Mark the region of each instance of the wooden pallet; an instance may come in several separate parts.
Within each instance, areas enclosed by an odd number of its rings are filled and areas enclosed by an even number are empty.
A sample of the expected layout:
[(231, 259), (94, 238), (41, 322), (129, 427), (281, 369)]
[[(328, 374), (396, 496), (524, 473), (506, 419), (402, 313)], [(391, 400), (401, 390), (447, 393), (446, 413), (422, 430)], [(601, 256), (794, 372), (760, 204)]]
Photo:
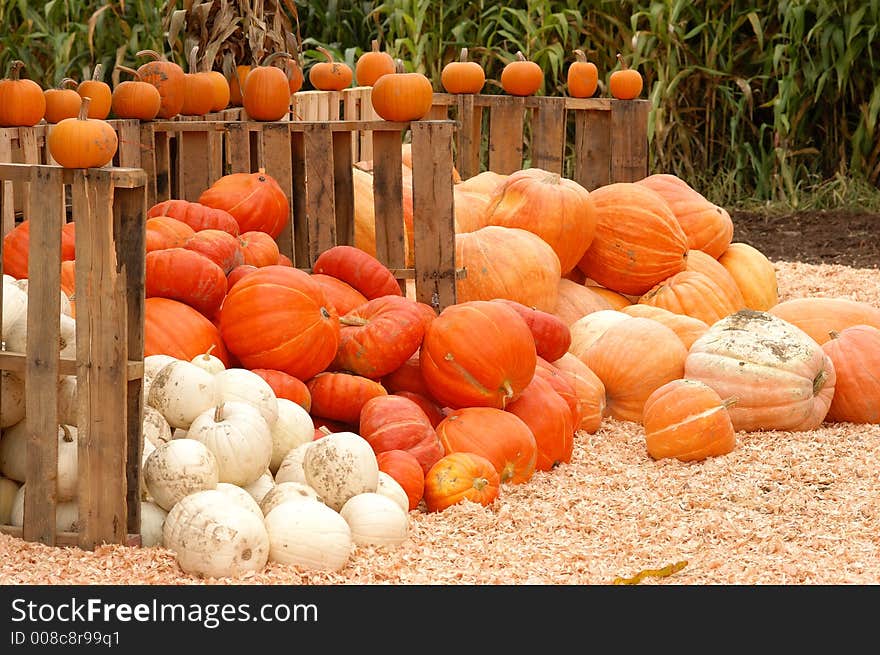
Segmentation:
[[(225, 173), (266, 171), (281, 184), (290, 202), (290, 222), (277, 239), (280, 251), (291, 259), (298, 268), (309, 270), (319, 254), (335, 244), (354, 244), (354, 190), (352, 166), (355, 137), (369, 132), (374, 162), (374, 194), (377, 258), (392, 270), (404, 288), (406, 280), (414, 280), (418, 299), (441, 309), (455, 302), (454, 232), (452, 186), (452, 148), (454, 121), (419, 121), (407, 124), (378, 121), (290, 121), (270, 122), (244, 121), (176, 121), (144, 123), (141, 132), (143, 158), (141, 164), (148, 176), (148, 201), (150, 205), (175, 197), (195, 201), (202, 192)], [(406, 134), (411, 135), (414, 161), (413, 180), (414, 265), (406, 268), (402, 197), (401, 145)]]
[[(139, 474), (141, 458), (143, 374), (146, 176), (142, 170), (125, 168), (67, 169), (52, 165), (0, 164), (0, 207), (14, 202), (5, 183), (19, 183), (30, 196), (25, 217), (30, 223), (26, 353), (0, 351), (0, 369), (23, 377), (27, 391), (25, 423), (31, 438), (27, 454), (26, 492), (23, 527), (0, 526), (0, 531), (51, 545), (74, 545), (90, 549), (102, 543), (136, 543), (140, 530)], [(77, 426), (78, 454), (78, 532), (57, 534), (55, 525), (58, 430), (58, 383), (60, 375), (76, 375), (79, 406)], [(59, 358), (59, 322), (50, 318), (60, 316), (61, 227), (67, 219), (66, 194), (70, 194), (76, 225), (76, 283), (77, 345), (76, 358)], [(3, 245), (0, 239), (0, 263)]]

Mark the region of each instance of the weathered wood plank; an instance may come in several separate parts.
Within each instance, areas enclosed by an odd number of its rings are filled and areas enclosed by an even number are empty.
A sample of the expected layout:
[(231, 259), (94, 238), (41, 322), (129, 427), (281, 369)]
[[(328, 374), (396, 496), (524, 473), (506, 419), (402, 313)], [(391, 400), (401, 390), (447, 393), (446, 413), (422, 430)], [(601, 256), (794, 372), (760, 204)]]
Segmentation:
[(249, 132), (247, 128), (247, 123), (238, 123), (234, 122), (226, 125), (225, 145), (227, 173), (247, 173), (251, 172), (250, 158), (250, 143)]
[(156, 191), (155, 198), (151, 203), (158, 203), (172, 198), (171, 159), (171, 151), (170, 134), (161, 132), (155, 132), (154, 137), (155, 175), (156, 182), (155, 187)]
[(355, 219), (352, 161), (352, 140), (350, 136), (341, 132), (332, 133), (333, 178), (334, 198), (336, 218), (336, 239), (338, 244), (354, 245)]
[(336, 214), (333, 182), (326, 173), (333, 170), (332, 156), (333, 152), (332, 133), (324, 123), (314, 123), (304, 132), (305, 162), (306, 202), (309, 232), (309, 266), (313, 265), (318, 255), (336, 244)]
[(498, 96), (497, 103), (492, 106), (489, 118), (489, 147), (488, 169), (500, 174), (510, 174), (522, 168), (523, 162), (523, 125), (525, 106), (523, 98), (511, 96)]
[(405, 232), (402, 190), (402, 167), (401, 134), (389, 132), (373, 132), (373, 151), (375, 155), (373, 173), (373, 193), (375, 233), (375, 249), (377, 259), (390, 268), (402, 268), (406, 266), (407, 241)]
[(293, 177), (291, 155), (291, 134), (287, 125), (280, 123), (267, 123), (264, 127), (262, 133), (263, 166), (268, 174), (276, 180), (284, 192), (291, 206), (291, 218), (276, 239), (281, 253), (288, 257), (293, 261), (294, 257), (294, 248), (292, 214)]
[(457, 94), (456, 116), (459, 126), (456, 132), (456, 147), (455, 164), (463, 180), (475, 176), (480, 172), (481, 128), (482, 110), (474, 106), (474, 94)]
[(539, 168), (563, 175), (563, 169), (566, 123), (566, 112), (563, 98), (542, 97), (533, 99), (539, 102), (533, 109), (530, 123), (531, 129), (530, 158), (531, 167)]
[(611, 151), (610, 170), (611, 182), (633, 182), (644, 178), (648, 172), (648, 149), (647, 128), (649, 103), (642, 101), (626, 101), (614, 100), (611, 109)]
[(141, 148), (140, 123), (136, 120), (119, 120), (116, 126), (118, 138), (117, 165), (121, 167), (127, 167), (136, 168), (141, 167)]
[[(55, 545), (59, 547), (78, 547), (80, 535), (76, 532), (57, 532), (55, 538)], [(16, 538), (23, 538), (23, 532), (22, 527), (5, 525), (0, 525), (0, 532)], [(142, 547), (142, 542), (141, 535), (138, 533), (127, 535), (124, 545), (132, 547)]]
[[(12, 182), (4, 180), (0, 185), (2, 189), (3, 204), (0, 208), (0, 237), (4, 236), (14, 228), (15, 224), (15, 215), (14, 186)], [(13, 135), (17, 138), (16, 128), (2, 128), (0, 131), (0, 162), (12, 162), (12, 145)]]
[(178, 198), (196, 202), (202, 192), (210, 186), (213, 181), (211, 177), (212, 170), (211, 157), (211, 143), (207, 132), (187, 132), (177, 135), (177, 141), (178, 146), (175, 173), (178, 183)]
[(307, 196), (306, 189), (305, 154), (304, 135), (300, 132), (291, 132), (291, 152), (292, 192), (291, 207), (293, 226), (294, 265), (299, 268), (304, 268), (312, 266), (309, 257), (309, 227), (306, 200)]
[(611, 134), (610, 129), (611, 122), (609, 111), (582, 110), (574, 112), (575, 132), (575, 147), (574, 167), (572, 178), (588, 190), (592, 190), (610, 183)]

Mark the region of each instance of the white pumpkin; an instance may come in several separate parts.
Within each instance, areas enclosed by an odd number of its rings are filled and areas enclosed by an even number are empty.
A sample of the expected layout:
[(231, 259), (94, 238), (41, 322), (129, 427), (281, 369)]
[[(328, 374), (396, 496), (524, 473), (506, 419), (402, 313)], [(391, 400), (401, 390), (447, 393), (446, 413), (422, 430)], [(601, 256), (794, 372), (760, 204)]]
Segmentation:
[(273, 445), (272, 457), (269, 468), (273, 473), (277, 472), (284, 458), (290, 450), (304, 443), (313, 441), (314, 435), (314, 425), (312, 417), (302, 406), (286, 398), (277, 398), (278, 410), (278, 419), (271, 430)]
[(265, 516), (265, 524), (268, 532), (270, 548), (269, 555), (270, 561), (300, 566), (312, 570), (339, 571), (348, 562), (354, 547), (350, 527), (341, 515), (323, 503), (294, 500), (289, 500), (278, 505)]
[(259, 409), (270, 428), (274, 426), (278, 418), (278, 407), (277, 398), (271, 386), (260, 376), (252, 371), (242, 368), (229, 368), (214, 374), (214, 386), (216, 394), (216, 404), (228, 401), (235, 401), (248, 403)]
[(0, 341), (6, 341), (9, 331), (15, 329), (21, 321), (26, 325), (27, 319), (27, 311), (28, 297), (26, 292), (12, 282), (8, 282), (4, 278), (3, 287), (2, 314), (2, 332), (0, 332)]
[[(59, 340), (59, 353), (62, 358), (76, 358), (76, 320), (67, 315), (60, 313)], [(27, 348), (27, 320), (19, 320), (8, 329), (4, 326), (4, 338), (7, 351), (25, 353)]]
[(178, 360), (172, 356), (161, 354), (156, 354), (144, 357), (143, 362), (143, 393), (144, 403), (147, 404), (149, 396), (149, 389), (153, 380), (162, 368), (168, 364)]
[(208, 351), (193, 358), (189, 361), (212, 374), (218, 373), (226, 369), (226, 367), (222, 360), (210, 353), (216, 347), (213, 343), (208, 350)]
[(241, 487), (230, 483), (220, 482), (215, 489), (222, 492), (227, 495), (229, 499), (232, 503), (250, 511), (260, 518), (264, 516), (260, 506), (248, 492)]
[(142, 502), (140, 508), (141, 517), (140, 524), (141, 545), (144, 547), (163, 546), (163, 533), (164, 523), (167, 516), (167, 512), (153, 502)]
[(214, 454), (202, 443), (191, 439), (182, 439), (169, 441), (158, 446), (147, 458), (143, 467), (143, 477), (149, 494), (159, 506), (168, 511), (181, 499), (188, 495), (196, 492), (215, 488), (219, 481), (219, 468)]
[(252, 405), (241, 401), (226, 401), (202, 413), (194, 419), (187, 432), (187, 438), (201, 442), (213, 452), (217, 460), (219, 469), (219, 481), (245, 486), (254, 482), (267, 470), (272, 454), (272, 440), (270, 428), (259, 409)]
[(305, 484), (294, 482), (283, 482), (275, 485), (266, 495), (260, 505), (262, 513), (266, 515), (273, 509), (281, 503), (296, 500), (310, 500), (320, 502), (324, 502), (318, 496), (314, 489)]
[(368, 492), (356, 495), (349, 499), (341, 509), (340, 514), (350, 527), (354, 543), (358, 545), (397, 546), (407, 538), (409, 530), (409, 519), (407, 511), (402, 509), (393, 499), (378, 493)]
[(378, 465), (375, 454), (370, 444), (362, 437), (352, 432), (336, 432), (314, 441), (304, 456), (303, 467), (307, 484), (313, 488), (327, 505), (338, 512), (348, 499), (360, 493), (376, 491), (378, 484)]
[(0, 372), (0, 397), (2, 397), (2, 404), (0, 404), (0, 428), (10, 427), (22, 421), (25, 415), (26, 407), (26, 388), (23, 376), (5, 370)]
[[(69, 297), (63, 290), (59, 290), (60, 298), (60, 313), (68, 316), (72, 316), (72, 305)], [(12, 283), (26, 293), (29, 291), (29, 282), (28, 278), (15, 279), (10, 276), (8, 276), (11, 279)], [(4, 275), (4, 279), (8, 277)]]
[(150, 442), (153, 446), (157, 446), (172, 439), (172, 431), (169, 424), (160, 411), (146, 404), (143, 408), (143, 435), (146, 442)]
[(146, 461), (156, 448), (149, 440), (144, 439), (142, 443), (142, 450), (141, 465), (139, 469), (139, 478), (140, 482), (139, 486), (140, 490), (140, 497), (142, 501), (153, 502), (153, 500), (148, 491), (144, 479), (144, 470)]
[(221, 491), (214, 489), (191, 494), (180, 500), (169, 512), (164, 524), (163, 535), (163, 546), (173, 551), (182, 570), (189, 574), (209, 578), (238, 577), (251, 571), (258, 572), (265, 567), (269, 553), (269, 537), (264, 521), (250, 511), (229, 501), (229, 496)]
[[(59, 425), (57, 431), (58, 446), (57, 457), (57, 501), (61, 502), (71, 500), (76, 497), (78, 474), (78, 449), (76, 437), (77, 431), (76, 427), (63, 425)], [(20, 422), (4, 431), (0, 443), (0, 473), (8, 478), (22, 483), (26, 481), (27, 467), (27, 455), (29, 438), (25, 420)]]
[(10, 524), (12, 507), (20, 485), (15, 481), (5, 477), (0, 477), (0, 525), (6, 525)]
[(59, 377), (58, 394), (58, 417), (59, 423), (76, 426), (78, 421), (77, 380), (76, 375), (64, 375)]
[(409, 512), (409, 499), (406, 492), (398, 482), (390, 475), (384, 471), (379, 470), (379, 479), (377, 489), (377, 493), (387, 496), (402, 508), (406, 514)]
[(267, 469), (256, 481), (244, 487), (244, 488), (254, 499), (259, 505), (267, 494), (275, 485), (274, 477), (271, 472)]
[[(59, 502), (56, 505), (56, 532), (78, 532), (78, 500)], [(19, 489), (13, 502), (10, 514), (10, 525), (18, 527), (23, 527), (24, 517), (24, 508), (26, 489), (27, 484), (23, 484)]]
[(150, 385), (148, 404), (159, 410), (166, 419), (171, 427), (187, 429), (196, 417), (215, 405), (215, 397), (214, 376), (188, 361), (182, 360), (175, 360), (162, 368), (153, 379)]
[(275, 473), (275, 483), (278, 484), (284, 482), (297, 482), (306, 485), (308, 485), (303, 467), (305, 455), (307, 451), (315, 442), (311, 441), (302, 444), (289, 451)]

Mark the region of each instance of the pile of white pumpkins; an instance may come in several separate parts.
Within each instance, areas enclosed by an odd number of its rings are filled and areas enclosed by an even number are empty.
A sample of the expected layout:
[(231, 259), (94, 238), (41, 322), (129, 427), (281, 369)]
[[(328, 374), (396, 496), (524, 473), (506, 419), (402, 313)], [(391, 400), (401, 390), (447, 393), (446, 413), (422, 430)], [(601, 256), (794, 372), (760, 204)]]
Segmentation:
[[(317, 439), (312, 418), (304, 408), (290, 400), (277, 397), (266, 380), (244, 368), (226, 368), (219, 359), (207, 353), (188, 361), (155, 354), (144, 358), (143, 459), (141, 489), (141, 537), (143, 547), (162, 546), (173, 551), (183, 572), (201, 577), (238, 577), (250, 571), (260, 572), (270, 561), (316, 570), (340, 570), (358, 546), (396, 547), (405, 541), (409, 533), (409, 501), (403, 488), (379, 467), (370, 443), (353, 432), (327, 433)], [(25, 427), (25, 386), (20, 377), (4, 370), (0, 426), (0, 524), (23, 525), (27, 435)], [(56, 526), (59, 531), (77, 531), (76, 377), (64, 375), (59, 382), (58, 476)], [(24, 351), (24, 343), (8, 339), (26, 316), (26, 286), (4, 278), (3, 339), (8, 350)], [(68, 356), (75, 357), (75, 342), (62, 345)]]

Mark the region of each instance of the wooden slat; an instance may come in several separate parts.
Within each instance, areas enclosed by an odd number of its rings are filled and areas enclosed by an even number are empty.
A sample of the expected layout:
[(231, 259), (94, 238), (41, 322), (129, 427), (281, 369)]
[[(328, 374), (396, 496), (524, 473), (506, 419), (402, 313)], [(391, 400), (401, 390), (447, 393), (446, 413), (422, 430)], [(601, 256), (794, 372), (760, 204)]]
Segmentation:
[(148, 207), (158, 202), (157, 197), (157, 178), (155, 148), (155, 132), (151, 123), (144, 123), (139, 126), (140, 136), (140, 165), (144, 171), (147, 177), (147, 197)]
[(172, 198), (171, 161), (171, 145), (168, 133), (155, 132), (153, 145), (154, 149), (155, 163), (155, 177), (156, 181), (155, 186), (156, 191), (155, 198), (150, 201), (152, 205)]
[(309, 231), (309, 266), (313, 265), (319, 254), (336, 244), (336, 215), (333, 183), (327, 173), (333, 170), (333, 151), (332, 134), (325, 123), (312, 123), (304, 134), (305, 158), (306, 201)]
[[(265, 124), (262, 131), (262, 150), (263, 154), (262, 165), (266, 172), (278, 182), (290, 203), (293, 191), (290, 132), (288, 126), (283, 122)], [(293, 260), (294, 247), (292, 222), (288, 221), (276, 239), (281, 253)]]
[(89, 550), (103, 542), (124, 543), (128, 516), (126, 497), (126, 453), (128, 425), (127, 342), (128, 330), (125, 280), (119, 269), (113, 235), (114, 213), (112, 207), (114, 192), (110, 175), (99, 169), (76, 170), (72, 191), (74, 214), (77, 218), (76, 246), (77, 254), (76, 266), (78, 391), (79, 416), (84, 418), (78, 428), (78, 490), (80, 546)]
[(332, 132), (333, 179), (334, 197), (336, 220), (336, 244), (354, 245), (354, 238), (355, 222), (353, 177), (352, 164), (352, 138), (344, 132)]
[(402, 197), (401, 138), (400, 133), (384, 132), (373, 132), (373, 151), (375, 155), (373, 174), (373, 199), (374, 205), (376, 258), (389, 268), (402, 268), (406, 266), (406, 240)]
[(207, 132), (185, 132), (177, 136), (178, 149), (174, 176), (177, 176), (179, 198), (195, 202), (199, 197), (213, 182), (211, 158), (212, 143)]
[[(24, 377), (27, 367), (27, 357), (25, 353), (19, 353), (0, 351), (0, 370), (9, 371)], [(76, 360), (68, 358), (63, 359), (59, 359), (59, 375), (76, 375)]]
[[(0, 185), (2, 185), (3, 204), (0, 208), (0, 237), (4, 236), (14, 228), (15, 213), (14, 192), (14, 184), (10, 181), (3, 181)], [(13, 134), (17, 139), (17, 132), (16, 128), (2, 128), (0, 131), (0, 162), (12, 162), (12, 144)]]
[[(19, 132), (19, 143), (24, 164), (43, 164), (39, 144), (38, 127), (22, 128)], [(33, 197), (26, 183), (21, 189), (21, 195), (19, 198), (25, 218), (30, 218), (32, 215), (32, 209), (36, 209), (32, 200)]]
[[(59, 547), (78, 547), (80, 534), (76, 532), (57, 532), (55, 536), (55, 545)], [(23, 534), (22, 528), (17, 526), (4, 525), (0, 525), (0, 533), (6, 534), (13, 537), (22, 538)], [(127, 535), (124, 545), (131, 547), (142, 547), (142, 539), (140, 533), (132, 533)]]
[(136, 168), (141, 167), (141, 148), (140, 125), (139, 121), (135, 120), (119, 120), (117, 126), (118, 142), (118, 151), (117, 156), (118, 162), (118, 166)]
[(488, 169), (500, 174), (510, 174), (522, 168), (523, 162), (523, 135), (524, 101), (522, 97), (504, 96), (498, 96), (497, 104), (492, 106), (489, 118), (489, 158)]
[(453, 127), (450, 123), (440, 122), (417, 121), (412, 124), (413, 172), (413, 188), (414, 262), (417, 300), (431, 305), (438, 312), (456, 302), (456, 282), (454, 215), (453, 209), (452, 152)]
[(27, 358), (25, 385), (29, 391), (26, 395), (26, 426), (28, 437), (23, 539), (55, 545), (55, 513), (57, 501), (58, 443), (58, 400), (60, 319), (60, 290), (61, 225), (65, 218), (64, 189), (58, 169), (42, 166), (35, 173), (29, 189), (40, 202), (41, 213), (30, 222), (29, 261), (36, 264), (28, 267)]
[[(340, 120), (327, 123), (327, 128), (336, 132), (348, 132), (356, 130), (398, 131), (402, 129), (408, 129), (410, 123), (379, 120)], [(184, 122), (164, 121), (150, 124), (154, 131), (172, 133), (195, 131), (199, 132), (216, 130), (225, 131), (234, 122)], [(315, 121), (291, 121), (288, 128), (294, 132), (302, 132), (308, 130)], [(247, 125), (249, 130), (259, 130), (265, 123), (257, 121), (240, 121), (242, 125)]]
[(247, 127), (247, 123), (229, 123), (226, 127), (226, 136), (225, 141), (227, 173), (251, 173), (250, 156), (250, 146), (249, 133)]
[(541, 97), (533, 99), (539, 102), (532, 110), (531, 125), (530, 162), (531, 167), (539, 168), (563, 175), (564, 150), (566, 123), (566, 112), (563, 98)]
[(456, 132), (456, 148), (455, 163), (460, 175), (464, 180), (480, 173), (481, 126), (482, 110), (474, 106), (474, 94), (459, 94), (456, 96), (457, 101), (456, 110), (459, 126)]
[(307, 207), (305, 155), (304, 137), (302, 132), (291, 132), (291, 165), (293, 185), (291, 207), (293, 227), (293, 241), (294, 255), (293, 260), (296, 267), (302, 268), (311, 267), (309, 256), (309, 228)]
[(611, 182), (634, 182), (644, 178), (648, 172), (648, 151), (647, 128), (649, 104), (645, 101), (637, 102), (614, 100), (611, 109), (611, 155), (610, 168)]
[(575, 132), (575, 152), (574, 167), (572, 178), (588, 190), (592, 190), (610, 183), (610, 163), (611, 153), (610, 112), (606, 111), (583, 110), (574, 112)]

